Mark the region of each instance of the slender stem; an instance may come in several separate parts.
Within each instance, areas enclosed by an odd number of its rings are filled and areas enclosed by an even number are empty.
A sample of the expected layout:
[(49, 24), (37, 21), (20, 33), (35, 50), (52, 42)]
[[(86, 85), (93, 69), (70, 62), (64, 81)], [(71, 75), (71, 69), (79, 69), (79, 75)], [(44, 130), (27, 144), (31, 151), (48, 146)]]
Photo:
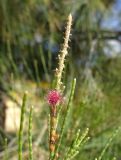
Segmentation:
[(8, 143), (7, 145), (8, 141), (7, 143), (7, 138), (5, 138), (5, 147), (4, 151), (5, 149), (4, 156), (4, 160), (8, 160)]
[(103, 157), (107, 149), (110, 145), (110, 144), (115, 136), (117, 135), (121, 128), (119, 126), (119, 128), (115, 130), (115, 131), (112, 135), (109, 140), (106, 144), (99, 157), (97, 160), (102, 160)]
[(27, 97), (27, 92), (25, 92), (23, 98), (21, 110), (21, 114), (20, 125), (18, 136), (18, 160), (22, 160), (22, 149), (23, 143), (22, 145), (23, 133), (23, 126), (24, 120), (25, 108)]
[(49, 142), (50, 154), (49, 160), (51, 160), (53, 158), (55, 151), (55, 146), (57, 138), (56, 127), (57, 129), (57, 113), (56, 106), (51, 106), (50, 111), (51, 109), (50, 122), (50, 138)]
[(33, 109), (33, 105), (30, 109), (29, 118), (29, 126), (28, 133), (29, 147), (29, 160), (33, 160), (33, 156), (32, 147), (32, 119)]

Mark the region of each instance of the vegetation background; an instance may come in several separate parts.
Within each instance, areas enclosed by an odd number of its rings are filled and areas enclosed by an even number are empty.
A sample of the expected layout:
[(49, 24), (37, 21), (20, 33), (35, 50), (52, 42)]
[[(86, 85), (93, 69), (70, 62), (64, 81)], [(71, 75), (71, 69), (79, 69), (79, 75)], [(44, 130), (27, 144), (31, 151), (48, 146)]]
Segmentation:
[[(63, 80), (66, 85), (66, 90), (64, 91), (68, 94), (71, 80), (75, 77), (77, 78), (77, 83), (75, 96), (73, 105), (68, 122), (68, 128), (64, 138), (62, 151), (66, 150), (64, 145), (69, 146), (78, 127), (83, 131), (87, 126), (90, 130), (89, 133), (90, 139), (85, 145), (77, 157), (76, 160), (84, 159), (82, 160), (94, 159), (100, 155), (105, 146), (109, 142), (112, 135), (121, 125), (121, 17), (121, 0), (36, 0), (27, 0), (23, 1), (17, 0), (0, 0), (0, 151), (0, 157), (3, 158), (5, 153), (4, 148), (6, 148), (5, 137), (8, 139), (7, 156), (12, 160), (16, 159), (17, 153), (17, 124), (14, 125), (14, 129), (11, 128), (15, 122), (19, 121), (19, 109), (15, 114), (8, 108), (19, 108), (24, 90), (28, 90), (29, 92), (26, 116), (27, 117), (30, 104), (34, 105), (33, 124), (33, 133), (34, 159), (47, 159), (48, 151), (47, 124), (48, 109), (45, 98), (45, 95), (50, 87), (54, 71), (57, 65), (56, 58), (63, 41), (63, 33), (65, 29), (65, 20), (71, 11), (73, 17), (72, 34), (70, 45), (69, 54), (66, 64)], [(121, 130), (113, 137), (103, 157), (104, 160), (121, 159), (121, 136)], [(24, 141), (24, 156), (27, 157), (27, 128), (25, 127)], [(14, 121), (10, 121), (14, 116)], [(25, 126), (27, 125), (27, 118), (25, 123)]]

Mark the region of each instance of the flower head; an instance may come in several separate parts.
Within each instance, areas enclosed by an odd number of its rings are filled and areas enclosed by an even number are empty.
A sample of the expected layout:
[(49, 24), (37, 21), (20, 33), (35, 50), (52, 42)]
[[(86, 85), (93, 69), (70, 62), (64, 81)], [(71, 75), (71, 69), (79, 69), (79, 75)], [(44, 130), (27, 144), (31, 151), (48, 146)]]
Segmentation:
[(55, 106), (61, 102), (62, 100), (62, 96), (59, 91), (55, 90), (51, 90), (51, 92), (50, 90), (47, 96), (47, 100), (50, 106)]

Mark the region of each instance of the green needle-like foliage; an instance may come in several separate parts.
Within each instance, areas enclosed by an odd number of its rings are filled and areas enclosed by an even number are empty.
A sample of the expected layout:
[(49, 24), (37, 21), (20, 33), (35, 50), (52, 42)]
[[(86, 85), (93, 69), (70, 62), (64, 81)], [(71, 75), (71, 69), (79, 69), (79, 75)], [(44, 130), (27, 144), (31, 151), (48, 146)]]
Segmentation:
[(29, 147), (29, 160), (33, 160), (33, 156), (32, 147), (32, 119), (33, 109), (33, 105), (30, 109), (29, 118), (29, 126), (28, 133)]
[(23, 125), (24, 121), (25, 109), (27, 97), (27, 92), (25, 92), (23, 98), (21, 110), (21, 114), (20, 125), (18, 136), (18, 160), (22, 160), (22, 149), (23, 143), (22, 145), (23, 135)]
[(50, 121), (50, 114), (48, 114), (48, 142), (50, 142), (50, 131), (51, 133), (50, 123), (51, 119)]
[(4, 151), (5, 149), (4, 156), (4, 160), (8, 160), (8, 147), (7, 142), (8, 144), (7, 138), (5, 138), (5, 147)]
[(118, 133), (120, 129), (120, 126), (112, 135), (109, 140), (106, 144), (99, 157), (99, 158), (94, 159), (97, 160), (102, 160), (103, 157), (106, 151), (110, 145), (113, 139)]
[(68, 101), (66, 113), (64, 118), (62, 126), (59, 140), (57, 146), (54, 157), (54, 159), (59, 150), (61, 143), (64, 132), (64, 131), (66, 124), (69, 112), (73, 98), (76, 84), (76, 79), (74, 79), (72, 83), (71, 92), (69, 97), (69, 101)]
[(80, 131), (79, 129), (72, 144), (68, 150), (68, 151), (64, 159), (65, 160), (70, 160), (74, 158), (79, 152), (81, 145), (84, 144), (85, 140), (87, 140), (86, 136), (87, 136), (89, 129), (87, 128), (85, 132), (81, 135)]

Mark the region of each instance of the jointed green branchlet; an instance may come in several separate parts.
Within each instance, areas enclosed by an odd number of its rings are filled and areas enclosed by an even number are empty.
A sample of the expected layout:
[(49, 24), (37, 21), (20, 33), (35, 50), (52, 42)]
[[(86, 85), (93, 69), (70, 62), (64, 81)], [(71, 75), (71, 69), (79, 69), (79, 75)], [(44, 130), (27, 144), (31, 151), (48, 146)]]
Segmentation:
[(74, 94), (76, 83), (76, 79), (74, 79), (72, 83), (71, 92), (69, 97), (69, 101), (68, 101), (66, 113), (64, 118), (62, 126), (59, 140), (57, 146), (54, 156), (54, 160), (55, 159), (57, 154), (58, 154), (59, 149), (62, 139), (62, 138), (66, 124), (68, 116), (69, 111), (70, 109)]
[(8, 160), (8, 143), (7, 145), (8, 141), (6, 137), (5, 139), (5, 149), (4, 147), (5, 153), (4, 151), (4, 156), (3, 160)]
[(68, 152), (67, 152), (65, 157), (64, 160), (70, 160), (74, 158), (79, 152), (81, 145), (85, 143), (88, 139), (87, 137), (86, 139), (86, 137), (88, 133), (89, 129), (87, 128), (85, 132), (81, 135), (80, 130), (79, 129), (72, 144), (68, 150)]
[(50, 128), (50, 114), (48, 114), (48, 140), (50, 143), (50, 133), (51, 129)]
[(22, 148), (23, 144), (22, 146), (23, 132), (23, 127), (24, 119), (25, 109), (27, 97), (27, 92), (25, 92), (23, 98), (21, 110), (21, 114), (20, 125), (18, 136), (18, 160), (22, 160)]
[(115, 131), (112, 135), (109, 140), (106, 144), (101, 153), (99, 157), (94, 160), (102, 160), (103, 157), (107, 149), (110, 145), (110, 143), (111, 143), (113, 139), (117, 134), (120, 130), (121, 128), (119, 126), (119, 128), (115, 130)]
[(29, 125), (28, 134), (29, 148), (29, 160), (33, 160), (33, 156), (32, 147), (32, 119), (33, 109), (33, 105), (30, 109), (29, 118)]

